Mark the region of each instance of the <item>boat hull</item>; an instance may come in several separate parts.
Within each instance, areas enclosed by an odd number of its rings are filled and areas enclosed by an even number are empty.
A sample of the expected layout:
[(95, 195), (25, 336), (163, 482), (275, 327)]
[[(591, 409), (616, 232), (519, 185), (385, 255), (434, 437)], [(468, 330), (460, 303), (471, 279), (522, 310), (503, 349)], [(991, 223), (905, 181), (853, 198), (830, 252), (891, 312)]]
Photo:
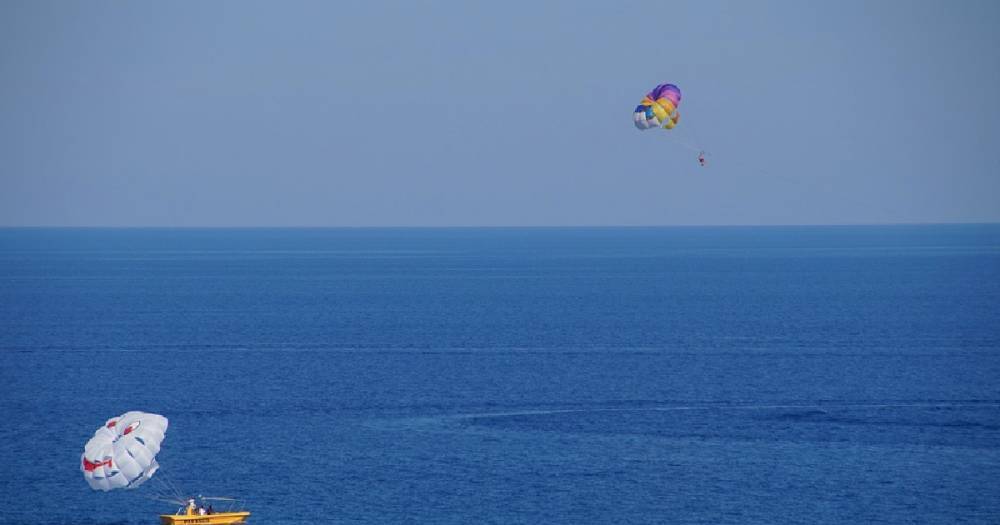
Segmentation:
[(224, 525), (243, 524), (249, 516), (251, 512), (245, 511), (240, 512), (225, 512), (203, 515), (160, 515), (161, 525)]

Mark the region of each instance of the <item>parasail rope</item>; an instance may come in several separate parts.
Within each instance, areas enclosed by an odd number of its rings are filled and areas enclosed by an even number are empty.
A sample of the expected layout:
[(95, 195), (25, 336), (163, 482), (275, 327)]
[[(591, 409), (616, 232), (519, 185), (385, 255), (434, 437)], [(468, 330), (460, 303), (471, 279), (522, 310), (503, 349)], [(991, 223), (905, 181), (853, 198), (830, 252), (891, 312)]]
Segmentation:
[(147, 497), (153, 500), (179, 504), (183, 505), (187, 499), (174, 483), (163, 473), (159, 472), (157, 477), (152, 480), (151, 487), (153, 494)]

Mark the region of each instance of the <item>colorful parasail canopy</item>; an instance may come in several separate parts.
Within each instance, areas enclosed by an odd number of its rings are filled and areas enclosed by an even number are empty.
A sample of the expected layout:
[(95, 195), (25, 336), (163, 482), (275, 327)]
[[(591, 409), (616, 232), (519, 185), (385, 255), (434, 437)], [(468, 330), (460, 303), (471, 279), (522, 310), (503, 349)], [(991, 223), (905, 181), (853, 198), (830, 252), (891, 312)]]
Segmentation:
[(633, 116), (636, 127), (642, 130), (661, 127), (665, 129), (672, 129), (678, 124), (680, 116), (677, 109), (681, 100), (681, 93), (678, 87), (672, 84), (660, 84), (647, 94), (636, 108)]
[(120, 416), (109, 419), (86, 444), (81, 459), (81, 470), (85, 478), (93, 489), (107, 491), (119, 488), (135, 488), (150, 478), (159, 467), (155, 459), (168, 426), (168, 420), (164, 416), (137, 411), (130, 411)]

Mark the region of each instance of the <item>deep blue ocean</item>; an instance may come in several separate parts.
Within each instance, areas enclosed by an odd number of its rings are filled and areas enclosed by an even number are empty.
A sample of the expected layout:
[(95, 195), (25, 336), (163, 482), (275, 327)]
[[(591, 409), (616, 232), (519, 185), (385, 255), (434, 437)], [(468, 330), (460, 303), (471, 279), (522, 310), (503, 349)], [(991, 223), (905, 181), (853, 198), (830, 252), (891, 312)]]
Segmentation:
[[(1000, 225), (927, 226), (482, 229), (0, 229), (0, 524), (154, 524), (177, 507), (149, 499), (159, 478), (192, 494), (242, 496), (255, 524), (348, 523), (701, 523), (705, 524), (1000, 523)], [(171, 420), (155, 479), (133, 491), (94, 492), (78, 468), (83, 445), (105, 420), (129, 410), (161, 413)]]

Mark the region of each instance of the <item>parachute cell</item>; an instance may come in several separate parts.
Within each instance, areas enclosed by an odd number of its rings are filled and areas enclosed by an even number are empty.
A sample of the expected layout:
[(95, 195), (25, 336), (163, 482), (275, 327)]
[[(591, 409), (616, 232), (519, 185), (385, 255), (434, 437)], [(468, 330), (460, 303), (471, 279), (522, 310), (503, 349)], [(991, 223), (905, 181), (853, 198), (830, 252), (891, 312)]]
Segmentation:
[(672, 84), (660, 84), (647, 94), (636, 108), (633, 115), (633, 119), (637, 128), (643, 130), (653, 128), (673, 129), (679, 122), (680, 116), (677, 109), (681, 100), (681, 93), (678, 87)]
[(135, 488), (150, 478), (159, 467), (155, 457), (165, 436), (169, 421), (162, 415), (132, 411), (108, 420), (85, 445), (81, 460), (81, 471), (92, 489), (107, 491), (119, 488)]

